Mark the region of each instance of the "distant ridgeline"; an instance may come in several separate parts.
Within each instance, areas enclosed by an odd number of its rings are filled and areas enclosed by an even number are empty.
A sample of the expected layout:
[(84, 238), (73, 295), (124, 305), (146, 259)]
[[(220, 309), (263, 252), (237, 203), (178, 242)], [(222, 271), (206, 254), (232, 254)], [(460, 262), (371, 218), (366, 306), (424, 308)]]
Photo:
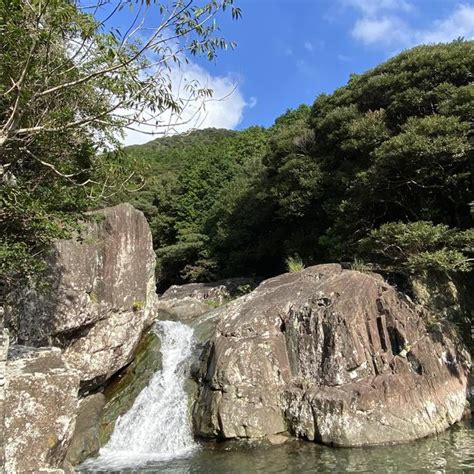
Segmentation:
[(159, 262), (158, 280), (164, 286), (185, 281), (208, 280), (237, 275), (273, 275), (284, 271), (287, 258), (298, 255), (306, 265), (319, 262), (338, 261), (351, 262), (359, 269), (371, 268), (415, 274), (431, 270), (448, 273), (469, 271), (474, 247), (473, 221), (469, 205), (472, 201), (472, 128), (474, 109), (474, 41), (456, 41), (449, 44), (416, 47), (361, 75), (352, 75), (347, 85), (328, 95), (320, 95), (311, 107), (303, 105), (280, 116), (269, 129), (254, 127), (239, 132), (211, 129), (155, 140), (145, 145), (129, 147), (125, 150), (129, 160), (146, 179), (146, 186), (126, 199), (144, 211), (151, 225)]

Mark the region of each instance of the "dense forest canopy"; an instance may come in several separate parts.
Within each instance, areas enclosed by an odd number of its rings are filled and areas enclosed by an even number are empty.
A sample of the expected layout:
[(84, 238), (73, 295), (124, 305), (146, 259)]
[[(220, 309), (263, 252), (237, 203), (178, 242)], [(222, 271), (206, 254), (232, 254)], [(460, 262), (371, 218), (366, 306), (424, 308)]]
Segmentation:
[(354, 262), (380, 269), (412, 273), (432, 269), (442, 271), (468, 271), (471, 267), (474, 233), (469, 205), (472, 200), (474, 85), (474, 42), (460, 40), (452, 43), (417, 47), (404, 52), (365, 74), (351, 76), (347, 85), (328, 95), (320, 95), (311, 107), (303, 105), (280, 116), (269, 130), (257, 127), (238, 132), (209, 129), (155, 141), (126, 149), (126, 153), (148, 178), (145, 188), (133, 196), (133, 203), (144, 210), (151, 222), (159, 263), (159, 278), (163, 285), (239, 275), (273, 275), (283, 271), (288, 257), (299, 255), (305, 264), (333, 261)]

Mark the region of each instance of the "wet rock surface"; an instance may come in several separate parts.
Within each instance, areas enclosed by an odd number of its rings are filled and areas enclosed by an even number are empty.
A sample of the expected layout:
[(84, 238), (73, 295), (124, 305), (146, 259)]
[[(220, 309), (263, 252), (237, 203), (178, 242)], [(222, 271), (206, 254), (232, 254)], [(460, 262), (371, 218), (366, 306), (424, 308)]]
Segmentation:
[(101, 393), (97, 393), (80, 400), (77, 415), (74, 433), (66, 455), (66, 460), (73, 466), (79, 464), (90, 456), (97, 454), (101, 446), (100, 439), (100, 419), (105, 403), (105, 396)]
[(288, 430), (295, 436), (341, 446), (357, 446), (408, 441), (441, 431), (462, 418), (466, 399), (468, 354), (454, 341), (441, 332), (434, 333), (427, 331), (420, 311), (378, 275), (346, 270), (335, 264), (311, 267), (301, 272), (283, 275), (263, 282), (254, 292), (215, 310), (214, 318), (217, 322), (204, 352), (200, 369), (195, 375), (201, 387), (193, 413), (195, 430), (200, 436), (224, 438), (254, 438), (278, 434)]

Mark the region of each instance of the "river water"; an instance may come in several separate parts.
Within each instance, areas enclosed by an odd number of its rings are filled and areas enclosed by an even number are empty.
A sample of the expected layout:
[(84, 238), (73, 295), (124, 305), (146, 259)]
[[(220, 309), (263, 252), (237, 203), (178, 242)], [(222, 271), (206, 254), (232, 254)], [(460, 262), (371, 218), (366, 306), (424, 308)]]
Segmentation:
[(438, 473), (474, 473), (474, 423), (464, 422), (437, 436), (402, 445), (370, 448), (331, 448), (304, 441), (294, 441), (279, 446), (265, 447), (261, 446), (247, 447), (237, 444), (205, 445), (187, 455), (171, 459), (155, 461), (139, 466), (117, 469), (97, 466), (92, 470), (84, 470), (80, 472), (122, 473), (205, 474), (289, 473), (293, 474), (318, 472), (323, 473), (362, 472), (387, 473), (421, 472)]
[(143, 390), (128, 413), (119, 418), (109, 443), (100, 451), (98, 458), (87, 461), (76, 471), (83, 473), (117, 473), (212, 474), (289, 473), (293, 474), (321, 472), (364, 472), (387, 473), (422, 472), (440, 473), (461, 472), (474, 473), (474, 422), (463, 422), (438, 435), (407, 444), (367, 448), (332, 448), (305, 441), (293, 440), (277, 446), (272, 446), (259, 443), (248, 444), (236, 442), (198, 444), (193, 439), (189, 420), (187, 399), (184, 387), (194, 342), (192, 329), (180, 323), (162, 320), (156, 327), (162, 341), (163, 368), (153, 376), (148, 387)]

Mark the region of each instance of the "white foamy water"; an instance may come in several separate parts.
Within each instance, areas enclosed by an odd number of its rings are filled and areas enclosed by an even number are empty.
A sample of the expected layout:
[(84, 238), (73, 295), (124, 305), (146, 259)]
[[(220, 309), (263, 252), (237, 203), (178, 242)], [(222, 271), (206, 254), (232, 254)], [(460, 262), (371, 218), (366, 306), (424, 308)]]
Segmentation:
[(151, 461), (183, 456), (193, 451), (197, 446), (193, 439), (188, 412), (188, 401), (184, 386), (193, 345), (193, 332), (190, 327), (178, 322), (162, 321), (156, 324), (156, 329), (161, 338), (162, 370), (155, 373), (147, 387), (139, 394), (130, 410), (117, 420), (114, 431), (108, 443), (100, 450), (99, 457), (83, 464), (80, 470), (87, 471), (98, 469), (116, 469), (122, 467), (142, 465)]

